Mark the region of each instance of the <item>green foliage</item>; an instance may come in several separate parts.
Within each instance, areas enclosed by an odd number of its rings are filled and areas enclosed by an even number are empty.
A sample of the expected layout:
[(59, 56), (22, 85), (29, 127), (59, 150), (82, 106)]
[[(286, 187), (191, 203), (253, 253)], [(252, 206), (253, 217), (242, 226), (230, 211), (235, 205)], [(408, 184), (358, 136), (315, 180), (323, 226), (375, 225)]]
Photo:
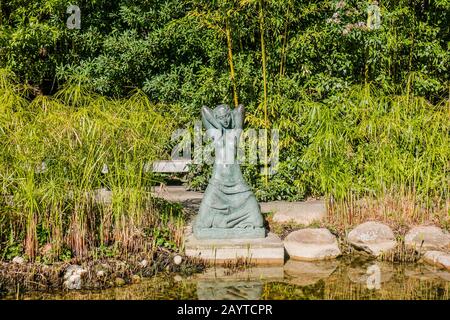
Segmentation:
[[(53, 92), (66, 81), (75, 75), (85, 75), (85, 81), (98, 92), (110, 95), (125, 95), (133, 88), (144, 89), (154, 102), (179, 103), (193, 114), (197, 114), (199, 105), (231, 101), (232, 87), (229, 80), (230, 72), (227, 59), (226, 22), (231, 32), (231, 42), (239, 101), (249, 106), (261, 98), (263, 88), (257, 80), (262, 79), (259, 17), (255, 13), (255, 1), (216, 1), (194, 0), (138, 1), (134, 0), (106, 1), (78, 1), (82, 21), (80, 30), (68, 30), (65, 24), (67, 3), (60, 0), (40, 0), (31, 2), (11, 1), (1, 6), (0, 21), (0, 66), (8, 66), (23, 80), (33, 85), (38, 92)], [(450, 2), (417, 0), (385, 1), (381, 3), (381, 28), (369, 31), (366, 26), (368, 1), (362, 0), (336, 1), (281, 1), (263, 0), (265, 46), (270, 96), (274, 93), (282, 78), (294, 79), (296, 84), (308, 89), (308, 93), (320, 98), (346, 88), (349, 84), (369, 82), (386, 91), (399, 92), (411, 73), (417, 74), (413, 92), (436, 102), (448, 95), (449, 59), (448, 55)]]

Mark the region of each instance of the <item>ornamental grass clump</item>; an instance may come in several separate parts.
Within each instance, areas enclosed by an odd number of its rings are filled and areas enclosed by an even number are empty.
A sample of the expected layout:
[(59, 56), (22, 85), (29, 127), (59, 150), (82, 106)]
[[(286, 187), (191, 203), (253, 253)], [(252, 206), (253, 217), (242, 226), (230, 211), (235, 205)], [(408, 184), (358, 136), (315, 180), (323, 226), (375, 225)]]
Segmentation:
[(130, 97), (119, 99), (106, 98), (92, 93), (76, 81), (68, 84), (54, 96), (39, 95), (31, 99), (26, 89), (15, 83), (11, 74), (2, 69), (0, 78), (0, 259), (10, 259), (15, 255), (23, 253), (31, 260), (44, 254), (50, 260), (71, 257), (81, 258), (89, 256), (93, 249), (99, 247), (112, 247), (112, 251), (123, 253), (151, 250), (155, 228), (168, 230), (165, 241), (175, 247), (181, 243), (178, 230), (182, 224), (178, 213), (155, 203), (150, 195), (150, 188), (154, 182), (153, 174), (144, 169), (152, 161), (165, 155), (165, 145), (170, 137), (172, 121), (158, 111), (158, 106), (152, 105), (141, 91), (135, 91)]

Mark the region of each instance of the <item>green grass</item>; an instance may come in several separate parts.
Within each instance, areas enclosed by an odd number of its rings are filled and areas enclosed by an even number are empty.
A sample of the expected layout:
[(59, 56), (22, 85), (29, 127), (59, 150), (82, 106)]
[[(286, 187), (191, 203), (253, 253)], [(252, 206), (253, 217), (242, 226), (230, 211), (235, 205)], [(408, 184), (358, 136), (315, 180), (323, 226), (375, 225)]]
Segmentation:
[[(151, 104), (145, 95), (138, 91), (124, 99), (111, 99), (93, 94), (77, 83), (70, 83), (54, 96), (40, 96), (30, 99), (26, 88), (16, 84), (10, 74), (1, 69), (0, 77), (0, 259), (8, 259), (23, 251), (30, 260), (38, 256), (43, 246), (50, 243), (52, 259), (60, 259), (71, 255), (78, 258), (89, 256), (95, 247), (113, 247), (117, 252), (126, 253), (141, 250), (151, 250), (153, 244), (150, 236), (155, 234), (154, 230), (168, 230), (163, 234), (167, 239), (161, 245), (175, 246), (180, 244), (179, 230), (181, 226), (180, 219), (171, 208), (155, 203), (149, 192), (154, 180), (152, 173), (144, 170), (145, 164), (165, 155), (164, 147), (170, 137), (173, 121), (161, 112), (158, 105)], [(111, 203), (105, 204), (94, 201), (94, 190), (107, 187), (113, 194)], [(101, 173), (105, 165), (109, 168), (107, 173)]]

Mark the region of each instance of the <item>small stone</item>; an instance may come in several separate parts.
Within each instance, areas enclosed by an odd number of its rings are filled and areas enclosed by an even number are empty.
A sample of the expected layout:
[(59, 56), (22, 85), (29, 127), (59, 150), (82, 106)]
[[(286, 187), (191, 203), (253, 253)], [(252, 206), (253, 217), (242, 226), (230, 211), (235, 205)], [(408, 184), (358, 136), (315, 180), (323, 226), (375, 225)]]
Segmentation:
[(175, 275), (174, 277), (174, 281), (176, 282), (180, 282), (184, 279), (179, 275)]
[(427, 251), (424, 255), (423, 260), (427, 263), (436, 266), (440, 268), (444, 268), (450, 271), (450, 254), (448, 253), (443, 252), (439, 251)]
[(70, 265), (66, 270), (65, 274), (64, 275), (64, 280), (63, 285), (66, 289), (73, 290), (77, 290), (81, 289), (82, 285), (82, 280), (81, 278), (82, 274), (86, 273), (88, 271), (77, 265)]
[(121, 286), (125, 285), (125, 280), (119, 277), (115, 278), (115, 285), (117, 286)]
[(328, 278), (337, 268), (339, 264), (337, 260), (315, 261), (302, 261), (288, 260), (284, 266), (284, 271), (286, 275), (290, 278), (288, 282), (295, 285), (303, 286), (307, 286), (315, 284), (322, 279)]
[(12, 263), (16, 264), (20, 264), (21, 265), (25, 263), (25, 259), (19, 256), (17, 256), (12, 259)]
[(413, 228), (406, 234), (405, 239), (405, 245), (409, 248), (413, 248), (419, 251), (420, 250), (426, 251), (429, 250), (435, 251), (444, 250), (444, 251), (450, 249), (450, 235), (438, 227), (434, 226), (419, 226)]
[(134, 283), (139, 283), (141, 281), (141, 277), (140, 276), (135, 274), (136, 275), (132, 275), (131, 278), (131, 282)]
[(395, 238), (393, 233), (390, 227), (381, 223), (373, 221), (369, 221), (359, 225), (350, 232), (347, 239), (349, 243), (356, 247), (365, 251), (374, 256), (378, 256), (395, 248), (396, 244)]
[(145, 258), (144, 260), (142, 260), (139, 264), (140, 267), (144, 268), (148, 266), (148, 262)]
[(105, 276), (106, 276), (106, 272), (104, 270), (101, 270), (97, 271), (97, 277), (101, 278)]
[(297, 260), (309, 261), (320, 260), (333, 259), (341, 254), (336, 237), (326, 228), (321, 228), (315, 229), (309, 228), (295, 231), (291, 233), (285, 238), (284, 243), (285, 248), (291, 258)]
[(182, 257), (180, 255), (176, 255), (173, 260), (174, 260), (174, 262), (176, 265), (180, 265), (182, 261)]

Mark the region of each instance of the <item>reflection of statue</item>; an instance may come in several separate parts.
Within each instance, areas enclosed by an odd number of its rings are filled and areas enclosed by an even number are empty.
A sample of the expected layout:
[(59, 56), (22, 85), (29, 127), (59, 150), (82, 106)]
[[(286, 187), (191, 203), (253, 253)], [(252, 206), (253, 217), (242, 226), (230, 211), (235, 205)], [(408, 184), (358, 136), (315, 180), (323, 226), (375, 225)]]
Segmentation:
[(265, 238), (265, 230), (263, 226), (263, 221), (258, 204), (255, 197), (244, 180), (236, 158), (238, 144), (243, 127), (244, 107), (240, 106), (232, 110), (226, 105), (219, 105), (213, 111), (206, 107), (202, 107), (202, 119), (208, 135), (213, 139), (215, 150), (215, 156), (213, 172), (200, 207), (198, 215), (194, 223), (193, 230), (196, 238), (201, 239), (254, 238)]

